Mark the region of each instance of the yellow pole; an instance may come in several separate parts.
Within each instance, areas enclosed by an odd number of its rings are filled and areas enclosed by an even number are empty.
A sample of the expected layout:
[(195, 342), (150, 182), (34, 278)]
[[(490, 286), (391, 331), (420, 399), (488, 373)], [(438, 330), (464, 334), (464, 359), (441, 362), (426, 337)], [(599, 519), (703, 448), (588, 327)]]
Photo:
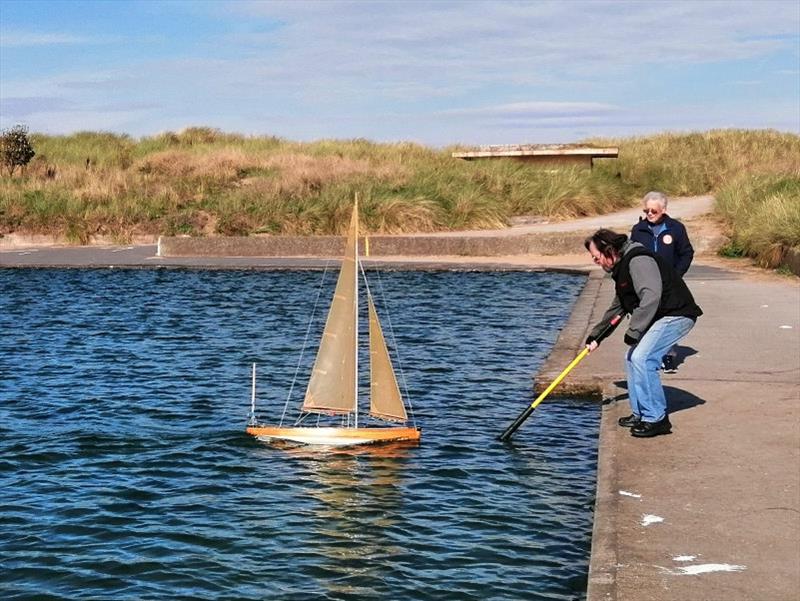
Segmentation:
[(579, 354), (559, 375), (539, 396), (531, 405), (531, 409), (535, 409), (538, 405), (568, 374), (589, 352), (588, 348), (584, 348)]
[(504, 441), (508, 439), (530, 415), (538, 405), (589, 352), (588, 348), (584, 348), (578, 355), (559, 375), (537, 398), (534, 402), (521, 413), (517, 418), (497, 439)]

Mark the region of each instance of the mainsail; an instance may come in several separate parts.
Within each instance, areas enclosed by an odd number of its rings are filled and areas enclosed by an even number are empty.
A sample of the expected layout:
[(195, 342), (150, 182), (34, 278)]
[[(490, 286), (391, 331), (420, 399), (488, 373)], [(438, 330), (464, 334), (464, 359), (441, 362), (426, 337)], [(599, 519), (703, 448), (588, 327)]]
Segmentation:
[(357, 293), (357, 259), (358, 213), (356, 206), (353, 211), (349, 228), (344, 258), (318, 352), (306, 392), (302, 409), (307, 412), (348, 413), (355, 411), (357, 402), (357, 314), (358, 310)]
[(405, 407), (399, 389), (375, 307), (371, 294), (368, 298), (369, 314), (370, 367), (370, 415), (381, 419), (394, 421), (405, 422), (407, 418)]

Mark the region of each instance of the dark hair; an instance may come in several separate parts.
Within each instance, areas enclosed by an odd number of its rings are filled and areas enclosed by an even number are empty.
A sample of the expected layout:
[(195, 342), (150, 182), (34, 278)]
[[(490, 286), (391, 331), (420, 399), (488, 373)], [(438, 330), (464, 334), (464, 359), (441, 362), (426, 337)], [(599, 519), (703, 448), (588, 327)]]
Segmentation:
[(612, 251), (621, 254), (621, 250), (628, 238), (626, 234), (620, 234), (608, 229), (599, 229), (592, 235), (586, 238), (584, 244), (585, 247), (588, 251), (590, 243), (594, 243), (598, 251), (606, 257), (612, 257)]

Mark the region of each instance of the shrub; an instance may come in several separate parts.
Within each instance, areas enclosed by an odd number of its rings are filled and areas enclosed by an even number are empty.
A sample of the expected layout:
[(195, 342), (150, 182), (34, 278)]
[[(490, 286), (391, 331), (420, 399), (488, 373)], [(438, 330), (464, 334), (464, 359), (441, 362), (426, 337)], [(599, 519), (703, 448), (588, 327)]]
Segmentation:
[(0, 136), (0, 161), (8, 170), (9, 176), (13, 176), (14, 172), (17, 167), (23, 167), (34, 157), (35, 153), (28, 138), (28, 128), (22, 125), (17, 125), (8, 130), (4, 130)]

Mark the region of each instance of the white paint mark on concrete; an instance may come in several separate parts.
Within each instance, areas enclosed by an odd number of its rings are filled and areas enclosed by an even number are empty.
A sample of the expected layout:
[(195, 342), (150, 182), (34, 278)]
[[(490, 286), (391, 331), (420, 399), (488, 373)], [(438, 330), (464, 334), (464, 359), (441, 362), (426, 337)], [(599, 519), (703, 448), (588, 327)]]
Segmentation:
[(768, 308), (769, 305), (765, 304), (761, 305), (761, 308)]
[(781, 324), (780, 329), (791, 329), (794, 327), (790, 325), (782, 325)]
[(635, 498), (641, 498), (641, 495), (627, 491), (621, 490), (618, 491), (620, 495), (627, 496)]
[(680, 562), (694, 561), (695, 560), (697, 556), (693, 555), (680, 555), (678, 556), (672, 557), (673, 561)]
[(659, 523), (664, 521), (664, 518), (656, 515), (647, 514), (643, 516), (641, 523), (644, 526), (648, 526), (655, 523)]
[(746, 566), (729, 564), (699, 564), (677, 568), (679, 569), (675, 574), (686, 575), (695, 575), (713, 572), (738, 572), (746, 569)]

